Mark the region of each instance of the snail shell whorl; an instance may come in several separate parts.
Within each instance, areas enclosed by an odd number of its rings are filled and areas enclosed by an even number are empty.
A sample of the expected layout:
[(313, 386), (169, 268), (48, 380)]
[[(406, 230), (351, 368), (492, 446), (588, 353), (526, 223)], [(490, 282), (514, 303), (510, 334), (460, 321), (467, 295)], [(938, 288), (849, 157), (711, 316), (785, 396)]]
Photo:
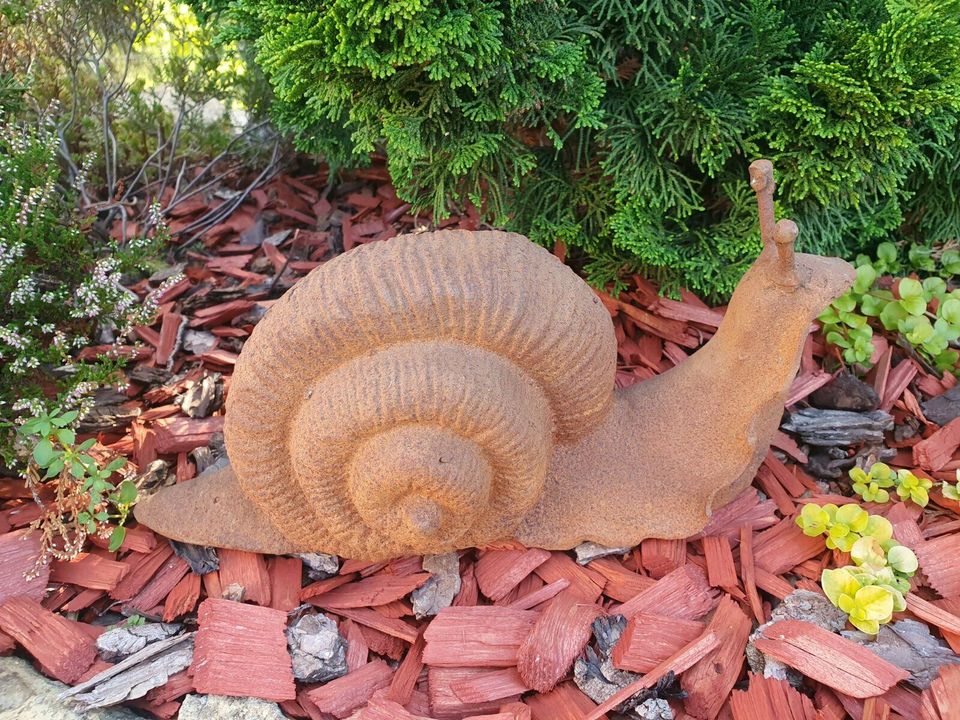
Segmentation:
[(247, 341), (231, 383), (225, 432), (229, 456), (243, 490), (297, 547), (346, 548), (372, 556), (448, 549), (506, 538), (540, 496), (554, 443), (569, 443), (584, 435), (608, 410), (612, 397), (616, 350), (609, 316), (590, 289), (551, 254), (518, 235), (496, 232), (445, 231), (402, 237), (358, 248), (316, 269), (276, 303)]

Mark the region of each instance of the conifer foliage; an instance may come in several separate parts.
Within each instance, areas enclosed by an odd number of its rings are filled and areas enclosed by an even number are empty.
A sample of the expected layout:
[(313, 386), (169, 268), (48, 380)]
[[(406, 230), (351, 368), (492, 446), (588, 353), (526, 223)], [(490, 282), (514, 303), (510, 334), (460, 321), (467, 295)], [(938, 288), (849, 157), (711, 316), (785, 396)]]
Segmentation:
[(400, 196), (441, 216), (466, 199), (482, 206), (488, 218), (550, 246), (559, 239), (588, 257), (587, 271), (596, 282), (612, 281), (623, 268), (641, 270), (673, 287), (684, 285), (718, 298), (728, 293), (760, 246), (745, 167), (758, 156), (771, 157), (779, 171), (781, 209), (799, 220), (803, 250), (851, 256), (885, 239), (938, 244), (960, 236), (960, 0), (393, 0), (193, 0), (203, 15), (223, 28), (223, 36), (250, 42), (275, 91), (274, 116), (303, 149), (324, 153), (333, 163), (359, 164), (375, 147), (384, 146)]

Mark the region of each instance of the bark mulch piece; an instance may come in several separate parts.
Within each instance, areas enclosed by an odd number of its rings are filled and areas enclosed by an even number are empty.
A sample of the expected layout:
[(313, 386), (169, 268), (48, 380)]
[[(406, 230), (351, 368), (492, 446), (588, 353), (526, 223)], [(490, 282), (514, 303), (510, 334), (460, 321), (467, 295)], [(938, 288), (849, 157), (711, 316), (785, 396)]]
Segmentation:
[(521, 678), (528, 687), (542, 693), (550, 691), (570, 670), (576, 657), (581, 653), (591, 637), (592, 623), (602, 611), (598, 605), (578, 603), (576, 599), (561, 593), (550, 602), (536, 620), (530, 632), (520, 645), (517, 658), (517, 664)]
[(898, 682), (907, 679), (909, 673), (891, 664), (860, 645), (810, 623), (783, 619), (763, 629), (763, 637), (756, 641), (756, 647), (765, 654), (798, 670), (807, 676), (833, 689), (856, 698), (867, 698), (885, 693)]
[(349, 674), (307, 691), (306, 696), (320, 712), (330, 714), (337, 718), (347, 718), (358, 708), (367, 703), (375, 691), (389, 687), (394, 671), (385, 661), (379, 659), (368, 663)]
[(800, 693), (785, 681), (751, 674), (748, 689), (744, 691), (734, 691), (731, 696), (730, 706), (733, 720), (773, 720), (817, 720), (819, 716), (816, 709), (810, 699)]
[(7, 599), (0, 607), (0, 630), (20, 644), (37, 660), (44, 672), (64, 683), (73, 684), (81, 680), (93, 664), (96, 657), (94, 639), (83, 624), (73, 622), (42, 607), (39, 603), (24, 596)]
[(50, 569), (50, 581), (58, 583), (73, 584), (85, 588), (110, 591), (114, 589), (128, 571), (128, 566), (123, 563), (92, 553), (81, 553), (77, 558), (71, 561), (52, 561)]
[(519, 648), (532, 631), (538, 615), (535, 611), (493, 606), (477, 606), (473, 607), (451, 607), (443, 609), (428, 626), (424, 636), (426, 643), (423, 658), (426, 664), (437, 667), (506, 667), (517, 666)]
[(38, 601), (42, 599), (45, 593), (50, 573), (50, 565), (36, 565), (40, 552), (40, 534), (29, 530), (20, 530), (0, 535), (0, 604), (10, 598), (22, 596)]
[(248, 696), (277, 701), (294, 699), (297, 695), (285, 634), (287, 619), (286, 613), (267, 607), (259, 607), (222, 599), (209, 598), (200, 605), (198, 616), (199, 628), (196, 636), (194, 658), (191, 668), (196, 689), (200, 693), (236, 696)]
[[(335, 575), (308, 579), (302, 559), (220, 550), (219, 568), (198, 576), (173, 552), (168, 542), (132, 521), (118, 553), (107, 552), (106, 538), (90, 538), (89, 552), (73, 561), (40, 565), (37, 578), (26, 579), (39, 551), (39, 535), (27, 528), (42, 512), (18, 478), (0, 478), (0, 652), (28, 653), (48, 674), (72, 684), (111, 666), (95, 659), (94, 642), (105, 616), (118, 610), (199, 627), (192, 673), (178, 673), (130, 705), (156, 718), (174, 718), (183, 694), (196, 691), (272, 698), (287, 716), (315, 720), (348, 717), (370, 720), (578, 720), (605, 717), (622, 701), (674, 673), (687, 698), (669, 700), (678, 720), (881, 720), (885, 718), (951, 720), (960, 714), (960, 671), (949, 665), (922, 695), (899, 681), (904, 675), (863, 646), (798, 620), (767, 626), (757, 646), (804, 674), (803, 693), (782, 681), (748, 675), (744, 648), (748, 634), (796, 587), (818, 590), (820, 571), (849, 561), (800, 531), (794, 520), (804, 503), (851, 502), (848, 482), (812, 477), (817, 452), (779, 430), (751, 488), (713, 513), (705, 530), (686, 540), (644, 540), (636, 549), (578, 564), (572, 552), (531, 549), (509, 542), (460, 552), (461, 591), (434, 617), (415, 618), (410, 594), (430, 578), (418, 556), (374, 563), (343, 558)], [(264, 311), (311, 269), (352, 246), (385, 240), (430, 222), (396, 198), (380, 156), (373, 164), (327, 189), (327, 170), (295, 177), (282, 173), (251, 193), (233, 214), (178, 253), (186, 267), (163, 287), (145, 280), (132, 288), (140, 297), (152, 291), (160, 309), (153, 323), (137, 329), (138, 344), (121, 347), (130, 379), (120, 403), (98, 409), (96, 429), (77, 437), (130, 460), (127, 471), (151, 475), (151, 484), (188, 481), (216, 458), (233, 364)], [(875, 369), (866, 377), (898, 429), (885, 435), (892, 466), (951, 481), (960, 465), (960, 421), (943, 415), (943, 427), (923, 415), (929, 401), (957, 385), (951, 373), (939, 377), (900, 346), (893, 335), (876, 333)], [(618, 344), (617, 387), (626, 387), (670, 369), (712, 336), (725, 314), (683, 290), (678, 299), (661, 297), (655, 284), (634, 276), (619, 297), (598, 293), (611, 317)], [(867, 507), (890, 518), (898, 540), (916, 551), (921, 563), (905, 612), (960, 651), (960, 506), (934, 488), (926, 511), (902, 502)], [(283, 629), (301, 612), (324, 612), (348, 642), (346, 676), (317, 687), (294, 682)], [(610, 653), (615, 667), (644, 674), (600, 706), (574, 683), (571, 664), (602, 650), (590, 622), (620, 614), (627, 618), (623, 634)], [(799, 410), (837, 374), (828, 348), (815, 328), (807, 338), (786, 405)], [(171, 218), (175, 233), (189, 226), (220, 200), (202, 193), (176, 206)], [(478, 213), (469, 207), (442, 227), (479, 228)], [(210, 385), (202, 412), (186, 395), (201, 381)], [(855, 460), (852, 447), (841, 462), (840, 474)], [(115, 347), (84, 348), (81, 359)]]

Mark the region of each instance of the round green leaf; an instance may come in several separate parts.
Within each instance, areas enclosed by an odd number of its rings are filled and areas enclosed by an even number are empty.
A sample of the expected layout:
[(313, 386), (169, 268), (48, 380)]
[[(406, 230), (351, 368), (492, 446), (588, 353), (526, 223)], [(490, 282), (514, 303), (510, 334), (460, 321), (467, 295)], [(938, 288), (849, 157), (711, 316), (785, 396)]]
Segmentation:
[(50, 440), (44, 438), (37, 443), (33, 451), (33, 457), (39, 466), (45, 468), (53, 461), (57, 454)]
[(126, 480), (120, 483), (118, 490), (118, 501), (120, 504), (129, 505), (136, 501), (138, 492), (137, 487), (132, 481)]
[(866, 293), (873, 285), (878, 275), (877, 271), (870, 265), (865, 264), (856, 268), (856, 278), (853, 285), (854, 292), (861, 294)]
[(899, 283), (898, 288), (898, 293), (901, 299), (904, 299), (914, 297), (923, 297), (923, 288), (920, 282), (912, 278), (902, 278)]
[(125, 538), (126, 532), (126, 528), (123, 526), (116, 526), (112, 532), (109, 540), (108, 551), (113, 552), (119, 550)]
[(916, 556), (910, 548), (902, 545), (898, 545), (890, 549), (887, 554), (887, 562), (895, 571), (910, 575), (918, 570), (918, 561)]

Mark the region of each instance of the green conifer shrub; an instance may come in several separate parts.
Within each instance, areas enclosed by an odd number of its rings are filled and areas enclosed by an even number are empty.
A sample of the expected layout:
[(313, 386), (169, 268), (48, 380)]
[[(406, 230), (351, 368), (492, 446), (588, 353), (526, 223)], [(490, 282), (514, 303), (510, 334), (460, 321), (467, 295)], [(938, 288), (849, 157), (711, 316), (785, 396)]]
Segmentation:
[(303, 149), (325, 154), (331, 162), (356, 164), (382, 144), (401, 197), (440, 216), (467, 199), (479, 204), (491, 222), (507, 225), (547, 245), (559, 240), (591, 257), (586, 269), (593, 280), (604, 283), (626, 268), (719, 298), (729, 292), (759, 247), (752, 195), (745, 181), (747, 164), (759, 155), (771, 158), (779, 172), (781, 210), (800, 222), (802, 250), (851, 256), (884, 240), (941, 244), (960, 236), (960, 0), (478, 0), (193, 0), (202, 14), (221, 28), (221, 36), (251, 45), (275, 92), (273, 115)]

